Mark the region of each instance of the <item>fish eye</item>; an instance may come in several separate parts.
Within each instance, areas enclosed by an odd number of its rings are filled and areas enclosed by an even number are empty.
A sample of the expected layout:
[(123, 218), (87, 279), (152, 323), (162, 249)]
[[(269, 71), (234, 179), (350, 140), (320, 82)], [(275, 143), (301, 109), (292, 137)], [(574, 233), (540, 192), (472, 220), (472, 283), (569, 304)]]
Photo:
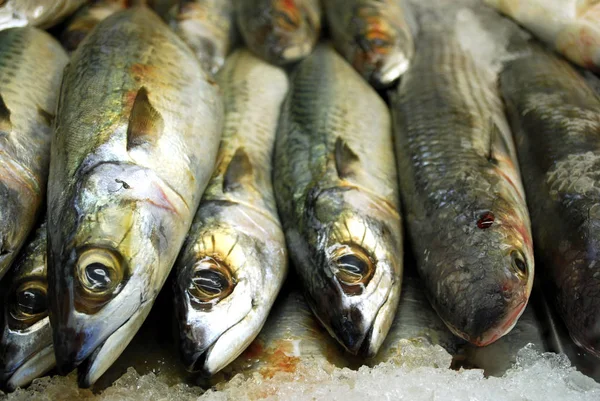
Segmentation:
[(45, 283), (41, 281), (31, 281), (23, 283), (17, 287), (13, 294), (10, 304), (10, 315), (18, 323), (29, 326), (47, 316), (48, 307), (47, 306), (47, 287)]
[(359, 295), (370, 280), (373, 275), (375, 268), (375, 264), (363, 248), (353, 245), (343, 245), (336, 250), (332, 262), (333, 271), (336, 278), (346, 293), (350, 295)]
[(205, 256), (194, 265), (190, 284), (188, 288), (188, 292), (194, 302), (202, 305), (215, 304), (230, 295), (236, 284), (229, 268), (225, 263), (212, 256)]
[(96, 248), (86, 250), (80, 255), (77, 264), (77, 274), (79, 283), (81, 287), (88, 295), (97, 296), (104, 296), (109, 295), (117, 288), (123, 277), (123, 270), (119, 258), (111, 251), (107, 249)]
[(528, 268), (527, 267), (527, 263), (524, 256), (522, 252), (518, 250), (514, 250), (510, 252), (511, 262), (511, 268), (517, 277), (521, 279), (527, 279), (529, 274)]

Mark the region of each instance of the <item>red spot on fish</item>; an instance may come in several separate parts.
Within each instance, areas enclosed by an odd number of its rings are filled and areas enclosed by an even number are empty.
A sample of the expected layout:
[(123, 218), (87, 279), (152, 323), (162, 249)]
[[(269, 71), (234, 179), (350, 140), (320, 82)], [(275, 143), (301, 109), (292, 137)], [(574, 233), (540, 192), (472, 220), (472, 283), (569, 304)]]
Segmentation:
[(486, 229), (492, 226), (493, 222), (494, 222), (495, 218), (494, 214), (490, 211), (486, 212), (480, 216), (477, 222), (477, 227), (480, 229)]
[(261, 340), (254, 340), (243, 353), (243, 357), (252, 360), (260, 358), (264, 352), (264, 346)]
[(295, 1), (296, 0), (283, 0), (282, 2), (285, 8), (292, 9), (296, 8), (297, 7)]

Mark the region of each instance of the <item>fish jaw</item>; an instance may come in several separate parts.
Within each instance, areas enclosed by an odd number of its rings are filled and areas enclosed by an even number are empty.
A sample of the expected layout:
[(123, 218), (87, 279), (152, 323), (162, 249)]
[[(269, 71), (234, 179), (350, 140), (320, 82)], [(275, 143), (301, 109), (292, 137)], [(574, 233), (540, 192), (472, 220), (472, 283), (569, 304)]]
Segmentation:
[(13, 391), (20, 387), (24, 387), (31, 383), (35, 379), (42, 376), (56, 366), (56, 361), (53, 345), (51, 344), (36, 353), (29, 359), (22, 364), (16, 371), (14, 371), (6, 383), (6, 386), (9, 391)]

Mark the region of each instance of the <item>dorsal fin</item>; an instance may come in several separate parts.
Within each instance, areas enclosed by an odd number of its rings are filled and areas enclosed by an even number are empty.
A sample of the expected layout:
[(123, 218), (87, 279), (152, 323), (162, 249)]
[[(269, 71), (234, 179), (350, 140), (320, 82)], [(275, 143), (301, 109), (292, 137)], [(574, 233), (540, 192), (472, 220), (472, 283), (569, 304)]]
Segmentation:
[(352, 175), (357, 167), (356, 165), (360, 160), (358, 156), (348, 145), (342, 138), (338, 137), (335, 144), (335, 161), (337, 173), (340, 179), (344, 179)]
[(52, 127), (54, 120), (55, 116), (42, 108), (38, 106), (37, 109), (38, 113), (47, 124), (48, 126)]
[(242, 183), (246, 182), (252, 177), (253, 171), (253, 167), (249, 158), (244, 148), (240, 147), (236, 151), (229, 163), (223, 179), (223, 192), (229, 192), (234, 190), (239, 187)]
[(0, 132), (9, 133), (12, 129), (12, 124), (10, 120), (11, 111), (10, 113), (10, 111), (6, 105), (2, 96), (1, 94), (0, 96)]
[(496, 123), (490, 120), (490, 140), (488, 148), (487, 159), (492, 163), (496, 163), (497, 161), (498, 152), (504, 153), (506, 155), (511, 155), (510, 149), (507, 143), (504, 135)]
[(153, 107), (149, 100), (147, 91), (145, 87), (141, 87), (136, 95), (129, 120), (127, 135), (127, 150), (131, 150), (132, 148), (146, 144), (154, 144), (163, 132), (164, 126), (164, 122), (162, 117), (158, 111)]

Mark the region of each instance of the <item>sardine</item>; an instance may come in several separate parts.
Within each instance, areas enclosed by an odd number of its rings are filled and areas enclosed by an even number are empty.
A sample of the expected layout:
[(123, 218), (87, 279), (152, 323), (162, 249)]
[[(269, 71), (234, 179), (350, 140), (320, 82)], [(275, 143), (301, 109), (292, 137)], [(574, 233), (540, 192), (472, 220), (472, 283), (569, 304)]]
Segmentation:
[(600, 2), (596, 0), (484, 0), (484, 2), (516, 21), (530, 31), (540, 39), (578, 65), (600, 72)]
[(34, 379), (44, 374), (54, 367), (56, 362), (52, 342), (52, 332), (48, 316), (47, 295), (48, 288), (46, 255), (47, 245), (46, 224), (44, 223), (37, 230), (32, 239), (23, 250), (10, 277), (12, 282), (3, 296), (3, 324), (0, 335), (0, 383), (5, 383), (6, 387), (11, 391), (28, 384)]
[(392, 93), (392, 100), (400, 187), (410, 238), (418, 269), (433, 307), (451, 330), (457, 335), (477, 345), (483, 346), (493, 342), (511, 330), (527, 304), (533, 282), (534, 264), (530, 224), (510, 130), (504, 116), (502, 102), (496, 87), (496, 73), (479, 62), (473, 53), (462, 47), (451, 28), (443, 24), (429, 23), (422, 26), (415, 56), (398, 89)]
[(57, 24), (74, 12), (86, 2), (86, 0), (5, 0), (0, 2), (0, 30), (15, 27), (23, 27), (27, 25), (31, 25), (44, 29), (49, 28)]
[(205, 70), (215, 75), (223, 65), (227, 56), (235, 42), (235, 25), (233, 0), (187, 0), (180, 3), (174, 23), (174, 30), (191, 48)]
[(224, 95), (225, 111), (224, 130), (216, 168), (202, 199), (191, 229), (176, 265), (175, 302), (179, 325), (181, 353), (187, 369), (209, 375), (216, 373), (238, 356), (258, 334), (280, 289), (288, 269), (285, 239), (277, 213), (271, 180), (271, 160), (280, 107), (288, 89), (288, 80), (284, 71), (261, 60), (246, 50), (238, 50), (227, 61), (218, 78)]
[(321, 9), (320, 0), (235, 0), (237, 25), (241, 34), (250, 50), (269, 62), (280, 65), (292, 63), (304, 58), (310, 54), (318, 41), (321, 29)]
[(137, 7), (116, 13), (101, 22), (73, 54), (64, 76), (53, 141), (48, 190), (49, 305), (58, 369), (65, 373), (84, 362), (79, 371), (81, 386), (92, 385), (121, 353), (142, 324), (174, 263), (214, 167), (222, 128), (223, 106), (218, 86), (209, 80), (189, 48), (149, 8)]
[(352, 353), (375, 354), (386, 336), (395, 313), (400, 293), (403, 253), (397, 182), (389, 112), (384, 102), (370, 86), (329, 45), (321, 45), (306, 59), (299, 64), (293, 74), (291, 90), (284, 104), (276, 142), (274, 180), (276, 198), (292, 261), (303, 283), (308, 302), (318, 318), (334, 337)]
[(6, 29), (0, 32), (0, 135), (0, 279), (8, 270), (34, 226), (43, 202), (46, 188), (52, 127), (63, 69), (68, 61), (68, 57), (58, 42), (45, 32), (32, 27)]
[(549, 298), (556, 302), (558, 311), (564, 320), (573, 340), (582, 347), (600, 357), (600, 192), (596, 186), (600, 186), (600, 97), (567, 62), (558, 58), (535, 43), (529, 43), (525, 48), (518, 47), (520, 56), (507, 62), (500, 76), (501, 89), (516, 139), (534, 231), (537, 250), (543, 268), (542, 273), (550, 285), (545, 290)]
[(403, 73), (407, 70), (414, 53), (413, 32), (416, 26), (410, 9), (406, 1), (396, 0), (323, 0), (329, 28), (336, 48), (360, 74), (374, 86), (380, 88), (388, 87), (395, 83)]

